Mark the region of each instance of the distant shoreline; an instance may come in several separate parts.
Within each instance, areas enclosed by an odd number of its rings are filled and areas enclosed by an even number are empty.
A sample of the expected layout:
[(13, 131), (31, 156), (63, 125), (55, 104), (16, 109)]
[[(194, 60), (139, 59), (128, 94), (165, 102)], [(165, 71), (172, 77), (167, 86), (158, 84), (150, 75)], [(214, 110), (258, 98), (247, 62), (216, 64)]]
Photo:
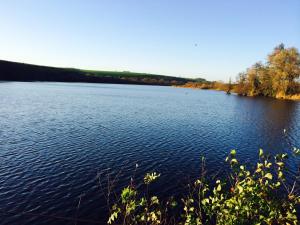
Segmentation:
[[(131, 72), (127, 71), (120, 72), (114, 71), (107, 71), (85, 70), (78, 69), (72, 68), (63, 68), (44, 66), (14, 62), (0, 60), (0, 80), (5, 81), (34, 81), (57, 82), (69, 82), (100, 83), (123, 84), (150, 85), (168, 86), (177, 85), (183, 85), (189, 82), (196, 81), (193, 79), (153, 74)], [(206, 79), (201, 79), (204, 81)]]
[[(207, 82), (206, 84), (200, 83), (191, 85), (191, 83), (188, 83), (184, 85), (174, 85), (174, 87), (181, 88), (185, 88), (203, 90), (209, 90), (222, 91), (226, 94), (227, 91), (226, 86), (227, 84), (223, 84), (225, 87), (214, 88), (212, 84), (212, 87), (208, 87)], [(277, 95), (274, 97), (268, 96), (264, 96), (262, 97), (272, 98), (280, 100), (285, 100), (300, 101), (300, 94), (295, 94), (293, 95)], [(230, 94), (233, 94), (246, 97), (258, 97), (260, 96), (242, 95), (241, 95), (234, 91), (234, 89), (232, 89), (231, 91), (230, 89)]]

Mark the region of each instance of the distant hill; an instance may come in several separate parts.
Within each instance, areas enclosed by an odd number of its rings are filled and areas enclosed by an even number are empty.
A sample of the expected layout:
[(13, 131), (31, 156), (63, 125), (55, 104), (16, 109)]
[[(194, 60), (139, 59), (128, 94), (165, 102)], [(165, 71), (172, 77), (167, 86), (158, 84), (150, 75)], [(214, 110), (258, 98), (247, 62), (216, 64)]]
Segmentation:
[(123, 72), (105, 71), (83, 70), (71, 68), (62, 68), (43, 66), (28, 64), (0, 60), (0, 80), (5, 81), (46, 81), (69, 82), (79, 82), (102, 83), (132, 84), (162, 85), (182, 85), (188, 82), (195, 81), (191, 79), (177, 77), (151, 74), (141, 73), (137, 73), (126, 71)]
[(199, 82), (203, 83), (208, 82), (206, 79), (202, 78), (196, 78), (195, 77), (194, 82)]

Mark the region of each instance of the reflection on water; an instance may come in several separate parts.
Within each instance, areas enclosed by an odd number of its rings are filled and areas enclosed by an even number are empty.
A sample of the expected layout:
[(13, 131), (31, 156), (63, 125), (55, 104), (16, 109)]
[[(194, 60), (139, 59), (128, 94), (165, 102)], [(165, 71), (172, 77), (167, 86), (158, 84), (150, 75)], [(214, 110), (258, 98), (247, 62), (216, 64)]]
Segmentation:
[[(209, 173), (214, 173), (224, 167), (224, 158), (232, 148), (237, 149), (239, 160), (251, 164), (257, 157), (258, 148), (263, 148), (271, 154), (290, 150), (290, 146), (300, 146), (300, 103), (290, 101), (283, 101), (267, 98), (249, 98), (232, 95), (228, 96), (221, 92), (162, 87), (126, 85), (51, 83), (25, 83), (9, 82), (0, 84), (0, 211), (43, 213), (62, 216), (86, 218), (105, 221), (105, 199), (101, 196), (96, 177), (99, 172), (110, 171), (112, 176), (120, 171), (119, 185), (126, 184), (130, 179), (136, 163), (140, 164), (135, 178), (140, 179), (146, 172), (155, 170), (163, 174), (155, 188), (162, 196), (166, 193), (179, 194), (188, 180), (198, 176), (200, 158), (203, 154), (207, 159), (207, 168)], [(1, 224), (57, 224), (57, 220), (48, 218), (8, 215), (0, 214)], [(297, 162), (292, 159), (288, 162), (291, 176), (297, 171)], [(80, 196), (82, 196), (80, 209), (76, 210)]]
[[(290, 140), (297, 137), (296, 132), (299, 128), (299, 124), (296, 122), (299, 121), (299, 102), (279, 100), (269, 98), (259, 97), (253, 98), (241, 97), (237, 96), (238, 101), (235, 102), (235, 106), (237, 110), (237, 117), (249, 121), (253, 124), (252, 129), (248, 129), (248, 131), (256, 133), (258, 137), (264, 141), (261, 145), (270, 151), (274, 151), (279, 152), (283, 149), (286, 143), (293, 143), (297, 140)], [(243, 134), (247, 137), (247, 132)]]

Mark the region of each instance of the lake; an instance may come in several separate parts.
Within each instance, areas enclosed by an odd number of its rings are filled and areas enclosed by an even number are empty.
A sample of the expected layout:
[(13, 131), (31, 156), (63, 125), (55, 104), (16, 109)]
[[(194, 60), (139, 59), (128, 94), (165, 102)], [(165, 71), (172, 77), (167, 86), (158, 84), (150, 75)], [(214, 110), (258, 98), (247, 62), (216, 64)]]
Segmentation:
[[(117, 188), (128, 184), (133, 174), (138, 182), (146, 172), (157, 171), (163, 175), (152, 188), (162, 196), (173, 194), (180, 195), (188, 183), (199, 174), (201, 156), (205, 156), (208, 174), (217, 174), (222, 177), (226, 168), (224, 160), (230, 149), (236, 149), (238, 160), (251, 166), (257, 158), (259, 148), (263, 148), (267, 153), (276, 154), (282, 152), (291, 152), (291, 146), (300, 147), (300, 102), (286, 101), (267, 98), (251, 98), (227, 95), (222, 92), (169, 87), (107, 84), (34, 82), (1, 82), (0, 88), (0, 224), (73, 224), (75, 222), (56, 217), (70, 217), (106, 222), (106, 202), (101, 188), (105, 187), (108, 173), (111, 179), (117, 176)], [(297, 173), (299, 160), (288, 159), (289, 177)], [(137, 163), (139, 168), (134, 173)], [(22, 215), (26, 212), (32, 215)]]

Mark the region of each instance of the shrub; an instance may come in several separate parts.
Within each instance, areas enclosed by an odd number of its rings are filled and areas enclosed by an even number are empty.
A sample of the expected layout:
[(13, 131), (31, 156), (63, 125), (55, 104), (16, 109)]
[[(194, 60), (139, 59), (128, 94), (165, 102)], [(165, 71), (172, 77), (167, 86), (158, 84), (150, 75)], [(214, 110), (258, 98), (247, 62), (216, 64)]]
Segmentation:
[[(199, 178), (192, 184), (189, 193), (179, 201), (175, 201), (173, 197), (164, 202), (160, 201), (156, 195), (149, 196), (148, 191), (149, 186), (159, 178), (161, 174), (153, 173), (145, 174), (144, 183), (147, 188), (145, 193), (139, 193), (132, 184), (122, 190), (120, 197), (116, 199), (110, 210), (111, 213), (108, 220), (108, 224), (213, 224), (291, 224), (298, 225), (297, 212), (300, 202), (300, 197), (296, 190), (296, 180), (290, 188), (285, 179), (285, 161), (289, 155), (285, 154), (280, 154), (272, 158), (265, 155), (262, 149), (259, 150), (259, 159), (254, 169), (250, 170), (244, 165), (240, 165), (236, 157), (236, 151), (232, 150), (226, 159), (231, 168), (229, 176), (227, 180), (206, 180), (204, 169), (205, 161), (203, 157), (202, 162), (202, 172)], [(300, 154), (300, 149), (293, 148), (294, 155)]]

